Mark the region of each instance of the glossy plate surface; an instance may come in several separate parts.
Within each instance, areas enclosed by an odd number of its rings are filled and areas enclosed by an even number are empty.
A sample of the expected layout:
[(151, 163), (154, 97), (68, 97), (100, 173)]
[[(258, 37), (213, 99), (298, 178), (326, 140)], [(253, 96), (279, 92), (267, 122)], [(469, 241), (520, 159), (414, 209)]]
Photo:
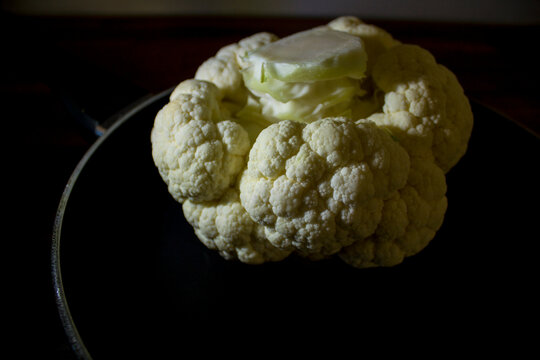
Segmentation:
[[(99, 139), (75, 170), (59, 207), (53, 240), (52, 265), (60, 314), (76, 353), (83, 359), (128, 358), (178, 358), (194, 350), (200, 354), (241, 355), (271, 352), (304, 354), (372, 346), (368, 339), (411, 338), (422, 344), (432, 338), (440, 340), (452, 335), (453, 349), (472, 343), (476, 332), (505, 333), (522, 318), (532, 294), (532, 253), (537, 246), (538, 206), (538, 170), (539, 140), (510, 121), (475, 103), (475, 126), (467, 154), (447, 176), (449, 206), (444, 223), (436, 237), (425, 250), (396, 267), (357, 270), (337, 260), (311, 262), (292, 257), (281, 262), (254, 266), (226, 261), (200, 243), (183, 217), (180, 205), (171, 198), (151, 159), (150, 134), (155, 114), (168, 100), (165, 92), (143, 102), (119, 119), (105, 135)], [(451, 329), (459, 325), (459, 335)]]

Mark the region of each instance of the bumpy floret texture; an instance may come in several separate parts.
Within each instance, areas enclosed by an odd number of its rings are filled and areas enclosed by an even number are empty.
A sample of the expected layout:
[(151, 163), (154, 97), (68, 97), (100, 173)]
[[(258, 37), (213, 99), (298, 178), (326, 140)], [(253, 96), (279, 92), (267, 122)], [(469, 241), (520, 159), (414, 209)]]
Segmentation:
[(373, 234), (356, 242), (342, 250), (338, 255), (346, 262), (357, 267), (392, 266), (401, 263), (405, 257), (413, 255), (421, 251), (428, 244), (442, 224), (447, 206), (445, 174), (433, 162), (414, 159), (413, 158), (406, 186), (393, 193), (391, 197), (385, 201), (379, 226)]
[(213, 83), (189, 80), (178, 85), (171, 95), (169, 103), (157, 114), (151, 136), (153, 159), (172, 196), (180, 202), (190, 199), (196, 201), (213, 200), (219, 198), (228, 187), (233, 184), (237, 175), (244, 169), (244, 158), (250, 148), (247, 132), (239, 125), (233, 121), (222, 119), (219, 102), (218, 89)]
[(204, 203), (187, 200), (183, 203), (183, 210), (187, 220), (193, 227), (199, 240), (210, 249), (218, 251), (225, 259), (238, 259), (245, 263), (258, 264), (270, 261), (278, 261), (284, 259), (292, 252), (275, 247), (267, 241), (264, 232), (264, 227), (252, 220), (240, 203), (238, 191), (230, 187), (219, 200)]
[(437, 63), (429, 52), (415, 45), (398, 45), (380, 56), (374, 67), (372, 77), (377, 87), (384, 92), (384, 104), (381, 112), (372, 115), (371, 119), (391, 130), (410, 154), (422, 157), (433, 156), (436, 164), (446, 172), (450, 170), (465, 153), (472, 128), (472, 113), (468, 102), (454, 74), (445, 67)]
[[(154, 161), (172, 196), (181, 203), (185, 217), (202, 243), (225, 258), (251, 264), (282, 260), (293, 254), (315, 260), (336, 256), (354, 267), (395, 266), (426, 247), (442, 225), (447, 207), (445, 175), (466, 152), (473, 122), (470, 105), (455, 75), (437, 62), (429, 52), (417, 46), (401, 43), (384, 30), (348, 16), (338, 18), (301, 38), (309, 44), (314, 33), (343, 39), (344, 45), (333, 63), (342, 69), (317, 68), (332, 63), (324, 51), (320, 62), (304, 62), (302, 50), (287, 59), (302, 59), (304, 68), (295, 68), (296, 64), (265, 64), (265, 54), (272, 54), (273, 44), (280, 44), (279, 51), (287, 48), (287, 44), (271, 33), (259, 33), (223, 48), (199, 67), (194, 78), (179, 83), (168, 102), (157, 114), (151, 136)], [(271, 78), (284, 69), (290, 70), (284, 78)], [(311, 74), (323, 74), (325, 78), (302, 79)], [(362, 63), (355, 67), (354, 58)]]
[(303, 255), (319, 258), (334, 254), (357, 239), (367, 237), (375, 231), (381, 219), (384, 200), (406, 184), (409, 164), (408, 154), (384, 131), (371, 122), (360, 122), (356, 124), (344, 118), (326, 118), (306, 125), (298, 122), (282, 121), (265, 129), (259, 136), (251, 150), (246, 170), (240, 180), (240, 197), (242, 204), (251, 217), (257, 222), (264, 225), (267, 239), (278, 248), (292, 249)]

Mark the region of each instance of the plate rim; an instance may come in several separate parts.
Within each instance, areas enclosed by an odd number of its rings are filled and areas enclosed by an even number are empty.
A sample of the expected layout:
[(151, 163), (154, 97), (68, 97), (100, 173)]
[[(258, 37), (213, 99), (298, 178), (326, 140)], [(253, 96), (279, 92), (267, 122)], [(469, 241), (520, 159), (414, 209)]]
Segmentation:
[[(123, 124), (138, 112), (146, 107), (167, 97), (172, 93), (175, 87), (171, 87), (156, 94), (150, 94), (142, 98), (110, 118), (103, 123), (106, 130), (88, 149), (78, 163), (71, 174), (66, 184), (58, 205), (54, 221), (50, 256), (53, 282), (53, 287), (56, 306), (65, 333), (68, 341), (72, 349), (77, 357), (84, 360), (92, 360), (92, 356), (86, 347), (83, 340), (78, 331), (74, 320), (71, 315), (62, 280), (60, 254), (62, 226), (65, 212), (72, 190), (75, 185), (80, 174), (90, 159), (103, 142)], [(469, 99), (472, 108), (476, 106), (483, 108), (514, 125), (520, 130), (531, 135), (537, 139), (540, 139), (538, 135), (523, 126), (519, 126), (517, 122), (488, 106), (482, 102), (472, 98)]]
[(144, 108), (168, 96), (172, 93), (173, 87), (156, 94), (151, 94), (140, 99), (104, 122), (106, 130), (102, 135), (98, 137), (85, 153), (72, 172), (65, 186), (59, 202), (54, 220), (52, 235), (50, 259), (54, 294), (56, 306), (65, 333), (68, 341), (72, 349), (79, 359), (91, 360), (92, 358), (79, 333), (71, 314), (65, 293), (62, 279), (60, 253), (62, 228), (64, 215), (72, 190), (75, 185), (80, 174), (85, 167), (88, 161), (105, 140), (130, 118)]

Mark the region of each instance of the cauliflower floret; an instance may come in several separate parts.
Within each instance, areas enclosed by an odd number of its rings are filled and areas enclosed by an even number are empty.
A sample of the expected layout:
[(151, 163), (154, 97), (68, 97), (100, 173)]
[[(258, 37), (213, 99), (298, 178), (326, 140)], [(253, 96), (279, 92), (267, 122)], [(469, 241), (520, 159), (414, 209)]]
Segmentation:
[(379, 57), (374, 67), (372, 77), (375, 85), (385, 93), (382, 113), (373, 114), (370, 118), (378, 124), (389, 128), (411, 155), (422, 157), (433, 157), (436, 164), (446, 172), (450, 170), (466, 152), (468, 141), (472, 130), (473, 116), (469, 103), (455, 76), (445, 67), (437, 63), (429, 52), (415, 45), (398, 45), (390, 49)]
[(431, 162), (413, 158), (406, 186), (395, 192), (384, 204), (381, 220), (374, 234), (364, 239), (358, 240), (341, 251), (339, 255), (343, 260), (353, 266), (361, 268), (377, 266), (393, 266), (402, 262), (405, 257), (413, 255), (419, 252), (431, 241), (442, 224), (447, 206), (445, 175), (441, 169)]
[(212, 83), (195, 80), (186, 80), (177, 86), (170, 97), (170, 102), (157, 114), (151, 136), (153, 159), (172, 196), (181, 203), (187, 199), (198, 201), (205, 201), (218, 199), (233, 182), (245, 166), (245, 157), (249, 150), (250, 144), (247, 132), (235, 122), (228, 120), (222, 120), (219, 105), (218, 89)]
[(183, 202), (183, 211), (187, 221), (195, 228), (195, 233), (203, 244), (210, 249), (217, 250), (225, 259), (236, 259), (249, 264), (259, 264), (269, 261), (279, 261), (287, 257), (292, 252), (279, 249), (268, 242), (264, 234), (264, 228), (252, 220), (240, 203), (238, 191), (230, 188), (219, 201), (197, 203), (189, 200)]
[(290, 121), (282, 121), (263, 130), (251, 150), (247, 167), (240, 181), (240, 199), (245, 209), (256, 222), (264, 226), (269, 241), (278, 248), (295, 251), (314, 258), (330, 256), (356, 239), (369, 237), (375, 230), (380, 220), (384, 200), (397, 190), (403, 187), (407, 179), (409, 162), (408, 156), (401, 146), (392, 139), (388, 133), (369, 122), (353, 123), (344, 118), (326, 118), (307, 125)]
[(382, 112), (374, 111), (376, 104), (372, 101), (359, 101), (360, 115), (367, 115), (371, 109), (373, 114), (370, 119), (381, 125), (387, 126), (400, 140), (410, 153), (416, 156), (434, 156), (436, 164), (447, 172), (456, 164), (466, 151), (473, 124), (473, 117), (469, 102), (454, 74), (441, 64), (437, 64), (433, 56), (426, 50), (414, 45), (402, 44), (381, 28), (363, 22), (356, 17), (344, 16), (331, 21), (328, 25), (332, 29), (349, 33), (358, 36), (363, 40), (368, 56), (368, 71), (375, 86), (374, 94), (381, 92), (384, 96)]

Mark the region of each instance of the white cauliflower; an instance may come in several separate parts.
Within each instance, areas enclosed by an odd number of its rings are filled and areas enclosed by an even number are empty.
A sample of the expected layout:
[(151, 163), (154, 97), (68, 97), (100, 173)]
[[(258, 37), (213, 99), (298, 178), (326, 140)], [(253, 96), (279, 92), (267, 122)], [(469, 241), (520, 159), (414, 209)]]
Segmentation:
[(326, 118), (307, 124), (290, 121), (282, 121), (263, 130), (252, 147), (246, 169), (243, 174), (239, 186), (241, 203), (254, 221), (265, 226), (265, 232), (269, 241), (278, 248), (290, 249), (315, 258), (325, 257), (337, 252), (357, 239), (364, 239), (375, 231), (381, 219), (384, 201), (395, 191), (405, 185), (409, 168), (409, 158), (405, 150), (384, 131), (371, 122), (365, 121), (354, 123), (345, 118)]
[(171, 95), (169, 103), (157, 114), (151, 136), (153, 158), (161, 176), (168, 185), (169, 191), (177, 201), (182, 202), (188, 199), (195, 201), (215, 200), (222, 196), (227, 188), (234, 184), (236, 177), (245, 167), (245, 156), (250, 148), (248, 134), (240, 125), (230, 120), (223, 120), (220, 108), (220, 99), (217, 87), (212, 83), (195, 80), (187, 80), (178, 85)]
[(315, 260), (335, 255), (354, 267), (392, 266), (419, 252), (431, 241), (442, 224), (447, 206), (445, 175), (465, 154), (473, 123), (470, 106), (456, 77), (423, 48), (398, 42), (386, 31), (352, 17), (340, 17), (326, 25), (281, 39), (270, 33), (259, 33), (223, 48), (200, 66), (194, 78), (180, 83), (170, 97), (170, 102), (157, 114), (151, 138), (154, 161), (172, 196), (183, 205), (184, 214), (200, 241), (226, 258), (253, 264), (282, 260), (294, 253)]
[(432, 162), (412, 159), (411, 166), (406, 186), (393, 193), (389, 199), (385, 201), (379, 226), (372, 235), (359, 240), (342, 250), (338, 255), (346, 262), (357, 267), (392, 266), (401, 263), (405, 257), (416, 254), (426, 246), (432, 240), (443, 221), (447, 206), (446, 189), (446, 183), (443, 171)]
[(428, 51), (414, 45), (397, 45), (381, 55), (374, 67), (372, 77), (375, 84), (384, 94), (384, 104), (381, 112), (373, 114), (370, 118), (377, 123), (390, 129), (409, 153), (421, 157), (434, 157), (435, 163), (447, 173), (465, 153), (472, 128), (472, 110), (454, 74), (445, 67), (437, 63)]
[(268, 261), (280, 261), (289, 255), (291, 251), (279, 249), (268, 242), (264, 233), (264, 227), (252, 220), (240, 203), (238, 191), (230, 187), (218, 201), (199, 203), (187, 200), (183, 203), (183, 210), (187, 220), (195, 228), (195, 233), (204, 245), (211, 249), (216, 250), (226, 259), (238, 259), (243, 262), (253, 264), (259, 264)]

